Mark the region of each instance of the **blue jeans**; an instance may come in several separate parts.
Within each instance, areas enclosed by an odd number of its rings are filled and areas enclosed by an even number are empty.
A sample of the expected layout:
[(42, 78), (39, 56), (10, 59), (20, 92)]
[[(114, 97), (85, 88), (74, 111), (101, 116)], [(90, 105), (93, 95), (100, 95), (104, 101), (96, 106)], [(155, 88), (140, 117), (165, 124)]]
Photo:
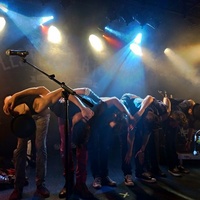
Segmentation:
[(125, 158), (128, 150), (127, 135), (128, 133), (125, 131), (123, 131), (119, 136), (121, 151), (121, 168), (125, 177), (127, 175), (132, 175), (132, 168), (131, 161), (128, 163), (125, 162)]
[(101, 129), (95, 127), (91, 133), (88, 143), (88, 153), (91, 167), (91, 171), (94, 178), (100, 177), (102, 178), (108, 176), (108, 159), (110, 143), (110, 138), (112, 131), (112, 130), (108, 125), (106, 126), (102, 126)]
[[(47, 165), (47, 153), (46, 140), (48, 129), (49, 122), (50, 118), (50, 112), (48, 109), (43, 112), (39, 114), (35, 115), (32, 116), (35, 121), (36, 125), (35, 141), (36, 155), (36, 184), (37, 186), (43, 184), (45, 184), (46, 171)], [(15, 177), (16, 175), (14, 188), (22, 190), (25, 183), (26, 171), (27, 148), (27, 143), (29, 139), (26, 139), (18, 138), (17, 148), (14, 150), (13, 161), (14, 159), (15, 171)]]

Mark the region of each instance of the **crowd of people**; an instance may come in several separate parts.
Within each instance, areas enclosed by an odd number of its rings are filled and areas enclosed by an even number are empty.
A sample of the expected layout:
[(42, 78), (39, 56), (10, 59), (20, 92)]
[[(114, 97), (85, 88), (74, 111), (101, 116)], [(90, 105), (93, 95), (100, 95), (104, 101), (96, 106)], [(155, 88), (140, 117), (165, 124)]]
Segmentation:
[[(86, 183), (87, 177), (87, 173), (88, 157), (90, 160), (90, 167), (91, 173), (94, 179), (92, 185), (96, 190), (105, 185), (113, 187), (117, 186), (116, 182), (109, 177), (109, 150), (113, 134), (118, 134), (119, 138), (121, 155), (121, 168), (124, 178), (124, 184), (129, 187), (134, 187), (132, 159), (134, 159), (135, 178), (139, 180), (151, 183), (156, 182), (156, 177), (166, 177), (166, 174), (160, 169), (155, 137), (157, 132), (161, 130), (165, 138), (165, 144), (168, 167), (168, 172), (174, 176), (179, 176), (183, 173), (188, 174), (189, 170), (184, 168), (179, 162), (176, 150), (176, 137), (180, 129), (188, 130), (188, 139), (185, 147), (189, 151), (195, 128), (194, 126), (195, 120), (199, 120), (199, 105), (192, 100), (181, 100), (170, 98), (164, 93), (161, 101), (150, 95), (142, 98), (134, 94), (128, 93), (123, 94), (121, 98), (113, 97), (100, 97), (88, 88), (75, 88), (73, 94), (66, 94), (65, 90), (61, 88), (50, 92), (45, 86), (41, 86), (25, 89), (5, 98), (3, 109), (4, 113), (13, 117), (13, 133), (18, 137), (18, 143), (13, 156), (14, 163), (16, 174), (14, 185), (14, 189), (8, 200), (18, 200), (22, 198), (23, 190), (26, 180), (26, 161), (27, 143), (30, 138), (34, 137), (36, 153), (36, 193), (44, 198), (48, 198), (50, 193), (45, 184), (47, 155), (46, 140), (48, 130), (50, 110), (57, 116), (60, 135), (60, 153), (63, 166), (64, 185), (59, 194), (60, 198), (70, 197), (74, 193), (85, 199), (92, 199), (93, 195), (89, 190)], [(20, 126), (30, 116), (35, 121), (35, 126)], [(72, 143), (76, 148), (76, 168), (74, 165), (72, 155)], [(33, 131), (33, 127), (35, 133), (30, 135)], [(66, 105), (68, 109), (66, 113)]]

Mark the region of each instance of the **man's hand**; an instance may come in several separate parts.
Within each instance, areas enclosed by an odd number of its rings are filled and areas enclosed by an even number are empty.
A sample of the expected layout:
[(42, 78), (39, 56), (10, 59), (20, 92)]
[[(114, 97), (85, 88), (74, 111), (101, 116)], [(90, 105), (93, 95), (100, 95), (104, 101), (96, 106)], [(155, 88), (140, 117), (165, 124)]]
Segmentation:
[(6, 115), (10, 115), (10, 112), (13, 108), (15, 100), (16, 99), (11, 96), (7, 96), (4, 100), (4, 103), (3, 110)]
[(94, 113), (90, 108), (86, 107), (81, 110), (81, 111), (83, 118), (87, 121), (91, 119), (94, 115)]

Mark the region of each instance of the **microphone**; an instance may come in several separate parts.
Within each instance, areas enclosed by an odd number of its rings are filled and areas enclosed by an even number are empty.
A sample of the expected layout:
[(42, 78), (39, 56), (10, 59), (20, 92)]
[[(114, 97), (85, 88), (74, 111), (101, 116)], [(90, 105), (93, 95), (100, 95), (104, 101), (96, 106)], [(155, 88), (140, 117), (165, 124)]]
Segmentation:
[(24, 57), (28, 55), (30, 53), (28, 51), (20, 50), (12, 50), (8, 49), (6, 52), (6, 55), (10, 56), (14, 55), (13, 56), (17, 55), (18, 56)]

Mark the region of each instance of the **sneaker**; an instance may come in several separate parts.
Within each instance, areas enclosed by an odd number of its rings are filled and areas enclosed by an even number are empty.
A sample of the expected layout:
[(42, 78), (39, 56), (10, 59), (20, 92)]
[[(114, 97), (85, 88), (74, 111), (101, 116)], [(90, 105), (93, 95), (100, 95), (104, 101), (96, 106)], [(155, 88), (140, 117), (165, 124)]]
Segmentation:
[(138, 176), (136, 174), (136, 178), (145, 182), (150, 183), (155, 183), (156, 181), (156, 179), (152, 177), (151, 176), (149, 173), (145, 172), (143, 173), (142, 174)]
[(189, 174), (191, 172), (189, 170), (185, 168), (181, 165), (180, 165), (177, 167), (180, 172), (185, 174)]
[(65, 182), (65, 184), (62, 189), (61, 189), (59, 193), (59, 197), (60, 199), (65, 198), (67, 198), (71, 196), (73, 192), (73, 186), (74, 188), (73, 184), (71, 184), (68, 186)]
[(112, 187), (116, 187), (116, 185), (117, 185), (115, 181), (114, 181), (108, 176), (104, 177), (102, 179), (102, 185), (111, 186)]
[(66, 194), (67, 194), (66, 190), (66, 186), (64, 186), (59, 193), (59, 198), (62, 199), (62, 198), (66, 198)]
[(74, 193), (78, 195), (80, 195), (78, 196), (82, 199), (88, 199), (90, 200), (94, 198), (93, 194), (89, 191), (87, 185), (84, 183), (80, 183), (82, 184), (76, 184), (74, 188)]
[(16, 189), (14, 189), (9, 198), (9, 200), (18, 200), (22, 199), (22, 190)]
[(50, 193), (48, 189), (43, 185), (39, 185), (38, 187), (37, 185), (37, 189), (35, 193), (37, 195), (38, 195), (43, 198), (48, 198), (50, 195)]
[(92, 186), (96, 189), (100, 189), (102, 187), (101, 178), (100, 177), (96, 177), (93, 182)]
[(132, 175), (126, 175), (124, 178), (124, 182), (126, 186), (134, 186), (134, 183), (132, 179)]
[(182, 176), (181, 175), (181, 174), (178, 168), (176, 167), (173, 169), (169, 169), (168, 172), (172, 175), (178, 177)]

